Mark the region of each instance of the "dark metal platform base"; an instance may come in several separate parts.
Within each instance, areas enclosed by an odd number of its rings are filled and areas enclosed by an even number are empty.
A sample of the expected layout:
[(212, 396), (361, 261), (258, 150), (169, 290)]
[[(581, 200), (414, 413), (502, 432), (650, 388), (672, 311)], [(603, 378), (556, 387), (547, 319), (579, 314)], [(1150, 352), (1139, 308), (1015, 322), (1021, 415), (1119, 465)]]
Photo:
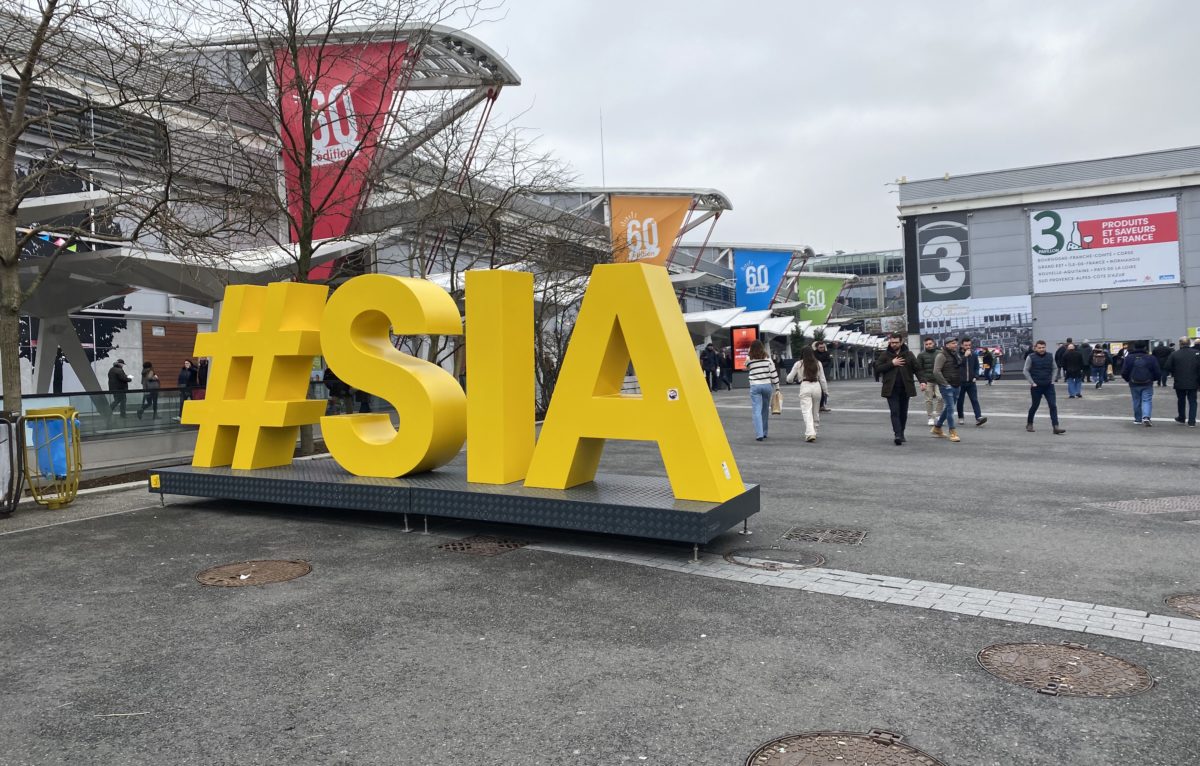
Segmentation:
[(288, 467), (246, 471), (218, 468), (173, 467), (154, 470), (160, 486), (150, 492), (211, 498), (444, 517), (593, 532), (704, 544), (759, 511), (759, 485), (748, 485), (744, 493), (722, 504), (675, 500), (666, 478), (601, 474), (591, 483), (567, 490), (530, 489), (518, 483), (507, 485), (468, 484), (462, 459), (435, 471), (394, 480), (350, 476), (331, 459), (299, 461)]

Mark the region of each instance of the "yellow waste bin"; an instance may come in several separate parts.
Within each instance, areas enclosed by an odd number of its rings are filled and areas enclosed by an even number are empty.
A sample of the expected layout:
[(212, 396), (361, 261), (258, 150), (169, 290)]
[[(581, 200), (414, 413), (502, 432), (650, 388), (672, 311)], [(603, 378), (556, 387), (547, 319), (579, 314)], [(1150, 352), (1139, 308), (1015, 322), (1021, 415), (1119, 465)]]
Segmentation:
[(24, 419), (26, 430), (26, 476), (29, 489), (36, 502), (53, 509), (66, 505), (76, 498), (82, 465), (77, 412), (73, 407), (63, 406), (28, 410)]

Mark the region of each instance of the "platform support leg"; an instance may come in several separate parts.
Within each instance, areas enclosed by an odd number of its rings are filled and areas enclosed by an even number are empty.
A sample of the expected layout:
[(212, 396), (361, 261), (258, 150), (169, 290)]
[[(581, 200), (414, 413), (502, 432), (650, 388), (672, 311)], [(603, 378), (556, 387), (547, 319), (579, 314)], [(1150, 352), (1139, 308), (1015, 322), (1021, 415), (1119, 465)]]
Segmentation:
[(743, 519), (743, 529), (738, 533), (744, 535), (751, 535), (754, 533), (748, 529), (748, 519)]
[(403, 532), (408, 533), (412, 531), (409, 525), (408, 514), (403, 514), (404, 523), (404, 527)]
[(700, 563), (699, 554), (699, 544), (694, 542), (693, 549), (693, 554), (691, 562), (696, 564)]
[(424, 522), (424, 534), (429, 536), (428, 516), (423, 516)]

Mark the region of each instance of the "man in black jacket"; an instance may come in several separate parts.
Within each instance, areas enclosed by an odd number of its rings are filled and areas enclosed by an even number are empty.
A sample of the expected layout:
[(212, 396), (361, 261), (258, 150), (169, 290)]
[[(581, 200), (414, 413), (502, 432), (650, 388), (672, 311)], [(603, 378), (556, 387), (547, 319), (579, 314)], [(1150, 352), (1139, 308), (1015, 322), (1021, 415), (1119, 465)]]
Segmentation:
[[(1191, 427), (1196, 427), (1197, 403), (1197, 390), (1200, 386), (1200, 349), (1190, 346), (1190, 340), (1184, 336), (1179, 342), (1179, 348), (1168, 357), (1164, 366), (1165, 374), (1173, 375), (1175, 392), (1177, 397), (1178, 416), (1174, 420), (1181, 425), (1185, 423)], [(1185, 419), (1185, 403), (1186, 405), (1186, 422)]]
[(710, 390), (715, 391), (719, 388), (718, 375), (718, 370), (720, 358), (710, 342), (701, 353), (699, 358), (702, 369), (704, 372)]
[(961, 381), (957, 395), (957, 414), (960, 422), (964, 420), (964, 398), (969, 397), (972, 405), (977, 427), (983, 426), (988, 419), (982, 416), (978, 396), (976, 381), (980, 373), (980, 358), (974, 351), (972, 338), (962, 337), (959, 343), (959, 347), (961, 355), (960, 373)]
[(126, 400), (129, 383), (132, 379), (124, 370), (124, 359), (118, 359), (111, 367), (108, 372), (108, 379), (109, 389), (113, 394), (112, 410), (114, 414), (119, 410), (122, 418), (127, 416), (126, 408), (127, 404)]
[(1156, 345), (1151, 353), (1159, 364), (1159, 375), (1158, 386), (1165, 387), (1167, 383), (1169, 375), (1165, 368), (1166, 362), (1173, 352), (1173, 348), (1160, 341)]
[(1082, 390), (1085, 358), (1073, 343), (1069, 343), (1062, 355), (1060, 364), (1067, 386), (1069, 398), (1082, 398)]
[(881, 394), (888, 402), (894, 435), (894, 445), (901, 446), (906, 440), (904, 435), (910, 398), (916, 395), (916, 358), (903, 342), (903, 336), (899, 333), (889, 333), (887, 349), (881, 352), (875, 361), (875, 371), (882, 383)]

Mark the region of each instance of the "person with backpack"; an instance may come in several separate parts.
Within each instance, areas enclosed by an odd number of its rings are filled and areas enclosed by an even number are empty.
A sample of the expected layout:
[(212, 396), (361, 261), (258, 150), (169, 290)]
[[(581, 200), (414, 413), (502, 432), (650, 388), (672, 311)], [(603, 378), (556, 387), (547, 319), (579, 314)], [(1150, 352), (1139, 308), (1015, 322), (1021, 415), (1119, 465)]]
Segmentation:
[(986, 380), (986, 385), (990, 387), (992, 384), (994, 376), (994, 371), (996, 362), (995, 357), (990, 349), (985, 347), (981, 359), (981, 367)]
[(1177, 399), (1178, 414), (1175, 421), (1181, 425), (1186, 424), (1191, 427), (1196, 427), (1197, 405), (1197, 390), (1200, 386), (1200, 350), (1190, 345), (1190, 339), (1181, 337), (1177, 348), (1166, 361), (1165, 372), (1173, 377), (1173, 384)]
[(1161, 371), (1157, 359), (1147, 352), (1147, 342), (1141, 341), (1136, 343), (1133, 351), (1127, 355), (1122, 366), (1122, 377), (1129, 385), (1132, 401), (1134, 422), (1148, 427), (1152, 426), (1152, 401), (1154, 384), (1160, 379)]
[(1107, 378), (1107, 368), (1111, 361), (1110, 357), (1106, 350), (1099, 345), (1093, 347), (1090, 357), (1090, 363), (1092, 374), (1095, 382), (1094, 389), (1100, 389)]

